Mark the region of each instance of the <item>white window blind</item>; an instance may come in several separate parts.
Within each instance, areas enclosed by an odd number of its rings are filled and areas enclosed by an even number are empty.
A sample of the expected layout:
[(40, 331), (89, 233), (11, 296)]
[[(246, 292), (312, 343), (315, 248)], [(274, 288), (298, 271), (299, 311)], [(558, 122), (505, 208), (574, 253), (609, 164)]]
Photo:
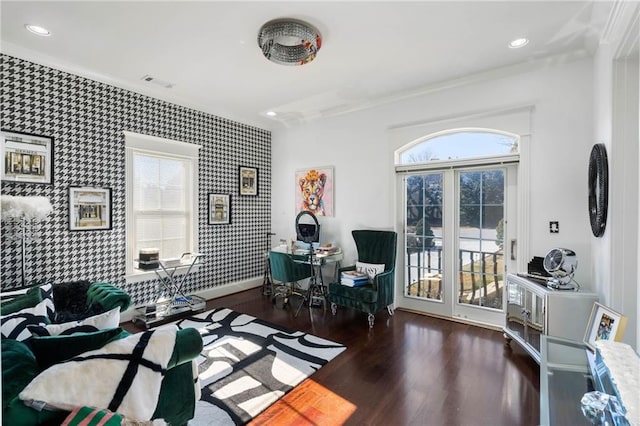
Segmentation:
[(126, 197), (127, 273), (129, 277), (145, 274), (136, 269), (134, 261), (138, 256), (140, 249), (151, 248), (159, 249), (161, 259), (179, 258), (183, 253), (197, 252), (197, 217), (198, 145), (125, 132), (127, 154), (126, 159), (126, 170), (127, 192)]

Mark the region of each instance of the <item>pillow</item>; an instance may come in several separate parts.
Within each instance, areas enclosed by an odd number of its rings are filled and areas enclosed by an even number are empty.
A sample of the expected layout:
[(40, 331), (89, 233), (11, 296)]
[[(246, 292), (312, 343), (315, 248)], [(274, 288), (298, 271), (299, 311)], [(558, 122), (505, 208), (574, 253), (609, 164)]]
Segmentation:
[(31, 380), (36, 377), (40, 370), (32, 352), (25, 343), (10, 339), (1, 339), (1, 346), (2, 370), (2, 407), (3, 413), (8, 405)]
[(55, 309), (53, 299), (53, 285), (50, 283), (44, 284), (32, 287), (26, 293), (40, 293), (41, 299), (47, 302), (46, 307), (47, 305), (47, 314), (49, 319), (54, 318)]
[(366, 273), (369, 278), (369, 282), (372, 283), (376, 275), (385, 271), (385, 264), (373, 264), (361, 262), (356, 262), (356, 270), (359, 272)]
[(81, 332), (70, 335), (48, 336), (38, 336), (34, 335), (30, 342), (34, 354), (40, 369), (44, 370), (52, 365), (65, 361), (86, 352), (102, 348), (106, 344), (116, 339), (124, 332), (120, 327), (109, 329), (86, 333)]
[(42, 336), (69, 335), (78, 332), (91, 332), (106, 329), (111, 329), (119, 326), (120, 318), (120, 308), (118, 307), (107, 312), (78, 321), (74, 321), (60, 324), (52, 324), (36, 327), (37, 326), (28, 327), (32, 334)]
[(106, 407), (127, 417), (140, 420), (150, 420), (157, 405), (163, 378), (175, 345), (177, 326), (172, 326), (134, 334), (111, 342), (99, 349), (85, 353), (65, 362), (54, 365), (43, 371), (24, 388), (18, 397), (28, 406), (41, 406), (45, 410), (56, 408), (71, 410), (79, 406)]
[(44, 300), (32, 308), (27, 308), (11, 314), (0, 316), (0, 320), (1, 334), (2, 338), (14, 339), (20, 341), (24, 341), (31, 338), (31, 334), (27, 328), (30, 325), (45, 325), (49, 323), (47, 312), (47, 301)]
[(35, 306), (42, 301), (41, 292), (37, 291), (27, 292), (12, 299), (4, 302), (0, 306), (0, 312), (2, 315), (6, 315), (17, 312), (23, 309), (30, 308)]
[(55, 284), (53, 287), (53, 299), (56, 312), (84, 312), (87, 308), (87, 291), (92, 282), (82, 280), (84, 281), (75, 281)]

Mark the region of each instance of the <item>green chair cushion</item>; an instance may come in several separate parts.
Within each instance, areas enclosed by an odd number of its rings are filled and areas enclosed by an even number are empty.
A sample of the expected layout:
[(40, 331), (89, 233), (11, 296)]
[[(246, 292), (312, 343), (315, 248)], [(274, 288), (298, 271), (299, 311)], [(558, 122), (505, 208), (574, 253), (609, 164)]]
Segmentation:
[(343, 285), (339, 283), (331, 283), (329, 286), (329, 293), (332, 297), (339, 298), (353, 299), (365, 303), (376, 303), (378, 299), (378, 293), (371, 284), (357, 287), (351, 287)]
[(42, 301), (42, 296), (40, 291), (27, 291), (27, 293), (16, 297), (10, 300), (3, 302), (0, 306), (0, 313), (3, 315), (14, 313), (26, 308), (31, 308), (35, 306)]
[(32, 349), (39, 366), (43, 370), (53, 365), (70, 359), (85, 352), (98, 349), (110, 342), (124, 337), (122, 328), (113, 328), (87, 333), (81, 332), (68, 335), (44, 336), (36, 336), (35, 334), (31, 340)]

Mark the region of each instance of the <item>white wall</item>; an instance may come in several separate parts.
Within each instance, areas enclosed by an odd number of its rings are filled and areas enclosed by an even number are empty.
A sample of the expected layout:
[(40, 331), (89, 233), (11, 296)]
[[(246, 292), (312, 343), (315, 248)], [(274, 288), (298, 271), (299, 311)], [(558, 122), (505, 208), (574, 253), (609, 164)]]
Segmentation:
[[(278, 235), (274, 239), (292, 237), (296, 211), (294, 205), (294, 170), (305, 167), (331, 165), (335, 167), (335, 218), (321, 218), (323, 240), (336, 242), (345, 249), (345, 264), (356, 257), (350, 231), (357, 228), (392, 228), (394, 224), (394, 189), (393, 152), (397, 147), (389, 143), (388, 129), (412, 122), (428, 122), (445, 117), (465, 116), (471, 113), (523, 105), (533, 105), (531, 147), (530, 235), (529, 254), (543, 256), (552, 247), (566, 247), (577, 251), (580, 264), (575, 278), (585, 287), (591, 287), (591, 245), (587, 206), (587, 163), (593, 139), (592, 59), (584, 59), (565, 64), (549, 64), (518, 75), (487, 80), (439, 91), (366, 110), (273, 132), (272, 203), (272, 231)], [(550, 234), (548, 230), (550, 220), (560, 221), (560, 234)]]
[(629, 317), (624, 341), (637, 348), (640, 341), (640, 328), (638, 258), (638, 230), (639, 226), (638, 205), (638, 165), (639, 159), (638, 142), (638, 115), (640, 99), (638, 69), (638, 37), (640, 13), (640, 5), (629, 2), (618, 2), (611, 13), (612, 19), (596, 53), (594, 63), (594, 132), (599, 142), (606, 144), (609, 158), (609, 218), (604, 235), (600, 238), (591, 238), (594, 282), (604, 304)]

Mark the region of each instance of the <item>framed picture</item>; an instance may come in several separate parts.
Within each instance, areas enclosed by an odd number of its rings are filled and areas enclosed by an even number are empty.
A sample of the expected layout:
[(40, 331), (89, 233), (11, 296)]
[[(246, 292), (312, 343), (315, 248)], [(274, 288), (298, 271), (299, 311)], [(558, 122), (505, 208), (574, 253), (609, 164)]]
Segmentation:
[(218, 194), (210, 193), (208, 196), (208, 224), (212, 225), (231, 224), (231, 199), (230, 194)]
[(239, 194), (246, 196), (258, 196), (258, 168), (241, 166), (239, 168)]
[(53, 170), (53, 138), (45, 136), (2, 130), (0, 133), (0, 141), (2, 161), (2, 165), (1, 180), (6, 181), (25, 183), (52, 184), (53, 180), (52, 176)]
[(609, 340), (620, 341), (622, 339), (626, 325), (627, 317), (595, 301), (593, 307), (583, 341), (592, 351), (595, 351), (595, 342), (599, 340)]
[(111, 188), (86, 187), (69, 187), (69, 230), (74, 231), (99, 230), (107, 230), (112, 228), (111, 203)]
[(295, 172), (295, 192), (296, 213), (303, 211), (308, 211), (317, 216), (334, 216), (334, 167), (326, 166), (324, 167), (318, 167), (302, 169)]

